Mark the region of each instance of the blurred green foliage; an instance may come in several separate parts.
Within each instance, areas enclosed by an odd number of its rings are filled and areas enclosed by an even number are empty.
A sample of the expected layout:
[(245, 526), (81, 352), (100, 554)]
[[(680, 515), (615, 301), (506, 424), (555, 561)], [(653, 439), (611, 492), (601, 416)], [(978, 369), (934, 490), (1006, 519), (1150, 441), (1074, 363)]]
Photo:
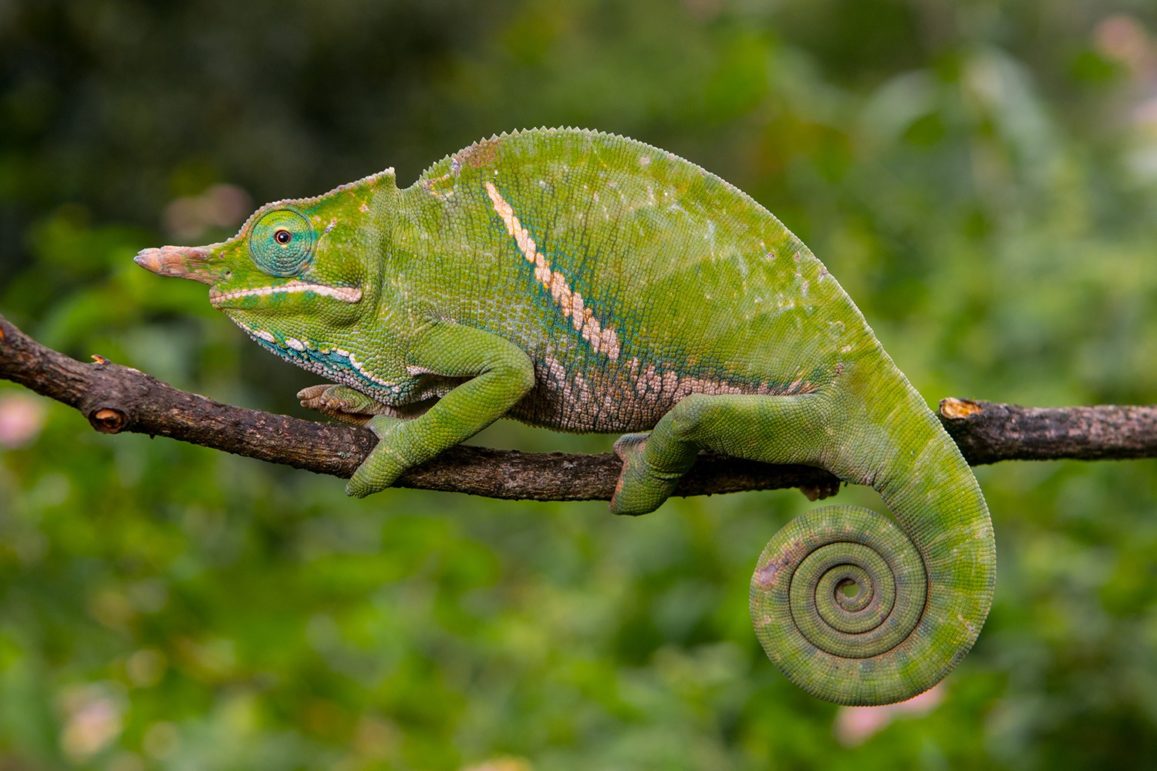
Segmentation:
[[(811, 245), (858, 303), (897, 362), (930, 400), (952, 395), (1043, 405), (1157, 400), (1157, 9), (1143, 0), (1019, 2), (735, 0), (265, 1), (6, 0), (0, 17), (0, 311), (46, 343), (82, 358), (95, 352), (224, 401), (287, 412), (308, 376), (268, 357), (207, 306), (203, 288), (154, 278), (130, 263), (136, 249), (169, 241), (202, 242), (229, 234), (254, 202), (316, 193), (392, 164), (406, 181), (437, 158), (498, 130), (537, 125), (583, 125), (624, 133), (683, 154), (753, 194)], [(350, 502), (338, 482), (157, 438), (95, 435), (75, 412), (0, 383), (0, 769), (406, 769), (1131, 768), (1157, 755), (1157, 464), (1147, 462), (1006, 464), (978, 470), (997, 525), (1000, 573), (995, 607), (976, 650), (931, 698), (906, 712), (841, 710), (797, 692), (762, 656), (746, 618), (748, 572), (767, 537), (808, 504), (797, 493), (750, 494), (672, 502), (642, 520), (613, 520), (601, 504), (528, 504), (399, 491)], [(531, 449), (606, 449), (608, 439), (560, 436), (501, 424), (481, 441)], [(847, 489), (840, 499), (871, 501), (871, 492)]]

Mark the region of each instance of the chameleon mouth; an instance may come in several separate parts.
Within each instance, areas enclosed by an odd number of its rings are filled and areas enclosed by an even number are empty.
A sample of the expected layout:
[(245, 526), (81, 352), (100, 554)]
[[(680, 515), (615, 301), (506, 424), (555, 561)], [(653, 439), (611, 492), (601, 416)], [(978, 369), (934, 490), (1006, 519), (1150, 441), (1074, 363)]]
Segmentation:
[(310, 293), (352, 304), (360, 302), (362, 298), (362, 289), (355, 287), (331, 286), (295, 280), (280, 285), (242, 289), (224, 292), (211, 288), (209, 298), (212, 306), (221, 307), (234, 301), (250, 297), (260, 297), (293, 294)]

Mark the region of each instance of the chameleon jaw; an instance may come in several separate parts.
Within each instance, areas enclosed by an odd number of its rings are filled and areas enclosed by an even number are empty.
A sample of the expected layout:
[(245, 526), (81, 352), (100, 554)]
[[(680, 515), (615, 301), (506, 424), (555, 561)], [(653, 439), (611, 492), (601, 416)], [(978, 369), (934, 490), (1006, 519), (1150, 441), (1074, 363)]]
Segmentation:
[(220, 308), (236, 300), (252, 297), (260, 297), (299, 293), (310, 293), (352, 304), (360, 302), (362, 298), (362, 291), (359, 287), (332, 286), (307, 282), (295, 279), (284, 284), (271, 286), (241, 289), (223, 292), (211, 287), (209, 297), (211, 305)]

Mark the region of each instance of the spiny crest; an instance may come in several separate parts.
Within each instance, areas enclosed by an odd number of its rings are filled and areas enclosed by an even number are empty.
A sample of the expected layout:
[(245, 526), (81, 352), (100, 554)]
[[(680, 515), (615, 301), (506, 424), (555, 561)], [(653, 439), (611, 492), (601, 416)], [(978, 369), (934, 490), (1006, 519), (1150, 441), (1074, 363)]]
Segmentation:
[(723, 179), (681, 156), (648, 143), (613, 132), (607, 132), (594, 129), (564, 126), (564, 127), (542, 127), (505, 131), (477, 141), (462, 149), (445, 156), (429, 166), (419, 175), (420, 179), (431, 176), (438, 167), (448, 164), (463, 163), (474, 159), (479, 165), (490, 159), (497, 142), (527, 137), (547, 137), (566, 134), (576, 135), (589, 139), (613, 140), (656, 155), (689, 164), (704, 175), (725, 186), (770, 215), (760, 204), (743, 191)]
[[(571, 126), (551, 127), (543, 126), (526, 129), (517, 129), (498, 133), (477, 141), (466, 147), (443, 157), (423, 170), (419, 177), (426, 177), (437, 167), (458, 158), (475, 155), (481, 149), (501, 140), (527, 136), (559, 134), (576, 134), (592, 137), (610, 138), (627, 141), (641, 145), (646, 144), (620, 134), (593, 129)], [(661, 153), (666, 151), (647, 145), (656, 151)]]

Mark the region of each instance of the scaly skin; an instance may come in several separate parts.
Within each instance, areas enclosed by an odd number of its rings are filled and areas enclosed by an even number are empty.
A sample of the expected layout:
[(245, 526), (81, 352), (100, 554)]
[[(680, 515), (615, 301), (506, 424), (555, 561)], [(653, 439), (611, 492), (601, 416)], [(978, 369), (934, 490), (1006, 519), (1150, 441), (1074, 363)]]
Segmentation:
[(136, 261), (155, 272), (208, 282), (211, 301), (266, 348), (339, 384), (303, 390), (302, 403), (345, 420), (367, 422), (381, 440), (346, 488), (358, 497), (389, 487), (406, 469), (469, 437), (503, 415), (566, 431), (630, 432), (615, 445), (624, 464), (611, 509), (640, 515), (661, 505), (702, 448), (768, 462), (813, 464), (879, 491), (893, 518), (853, 507), (823, 507), (788, 524), (763, 551), (751, 583), (751, 612), (762, 646), (794, 682), (820, 698), (847, 704), (882, 704), (910, 697), (940, 681), (974, 643), (991, 604), (995, 573), (994, 539), (985, 502), (971, 471), (925, 404), (885, 353), (860, 313), (823, 265), (768, 212), (728, 183), (669, 153), (629, 139), (579, 130), (537, 130), (491, 138), (442, 160), (401, 191), (391, 169), (316, 198), (272, 203), (258, 210), (234, 238), (216, 245), (144, 250)]

